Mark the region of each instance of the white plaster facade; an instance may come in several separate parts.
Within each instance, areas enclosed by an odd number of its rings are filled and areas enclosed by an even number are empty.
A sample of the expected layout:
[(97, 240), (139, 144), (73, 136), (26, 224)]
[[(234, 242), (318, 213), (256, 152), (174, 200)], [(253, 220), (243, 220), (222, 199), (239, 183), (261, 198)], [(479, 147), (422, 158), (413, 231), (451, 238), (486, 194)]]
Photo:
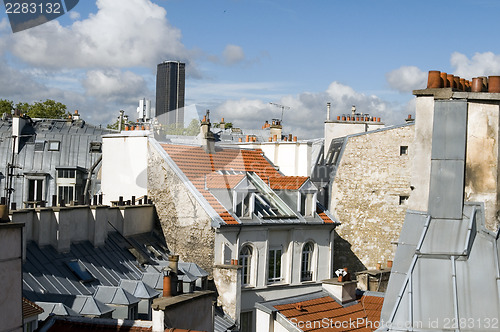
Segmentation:
[(1, 286), (0, 307), (0, 332), (8, 331), (23, 332), (22, 294), (22, 231), (23, 225), (19, 223), (12, 223), (0, 223), (0, 274)]
[(127, 134), (111, 134), (103, 136), (103, 142), (107, 141), (102, 147), (101, 189), (104, 194), (103, 199), (103, 204), (110, 205), (111, 201), (117, 201), (120, 196), (129, 199), (133, 196), (138, 198), (147, 194), (147, 172), (148, 150), (148, 139), (149, 131), (141, 131), (122, 132)]
[[(321, 280), (331, 278), (333, 262), (333, 232), (337, 223), (325, 223), (316, 215), (295, 224), (288, 221), (267, 224), (257, 223), (215, 226), (214, 222), (219, 216), (210, 206), (153, 137), (149, 137), (145, 143), (145, 136), (122, 132), (123, 139), (115, 135), (103, 136), (103, 171), (102, 186), (104, 195), (109, 200), (116, 200), (118, 193), (123, 193), (126, 182), (116, 180), (121, 176), (117, 174), (110, 178), (103, 176), (112, 170), (116, 173), (124, 173), (125, 169), (117, 168), (116, 161), (129, 159), (125, 152), (135, 156), (134, 148), (144, 149), (149, 155), (148, 175), (149, 181), (148, 196), (154, 200), (169, 248), (180, 255), (181, 260), (196, 262), (214, 277), (219, 275), (218, 269), (231, 264), (232, 260), (238, 260), (239, 276), (241, 273), (240, 251), (246, 244), (252, 248), (250, 263), (250, 278), (248, 283), (243, 283), (240, 291), (235, 292), (231, 284), (224, 284), (224, 290), (233, 292), (237, 297), (240, 292), (241, 297), (229, 299), (219, 298), (219, 303), (239, 322), (239, 310), (248, 318), (251, 314), (251, 325), (249, 331), (259, 331), (255, 325), (255, 306), (257, 302), (310, 293), (321, 289)], [(270, 249), (281, 251), (279, 280), (268, 281)], [(312, 244), (313, 249), (309, 257), (311, 274), (307, 281), (301, 278), (301, 267), (303, 263), (303, 250), (306, 243)], [(288, 145), (278, 145), (280, 149), (284, 146), (294, 151), (306, 154), (311, 147), (308, 143), (296, 144), (292, 142)], [(136, 179), (144, 170), (140, 167), (129, 167), (130, 173), (125, 174), (130, 179)], [(109, 151), (122, 153), (121, 158), (108, 158), (105, 154)], [(142, 161), (136, 160), (136, 165), (144, 165)], [(293, 154), (290, 158), (300, 160)], [(304, 164), (304, 171), (310, 164)], [(104, 190), (113, 187), (109, 193)], [(219, 280), (213, 280), (217, 286)], [(274, 149), (277, 145), (269, 145)]]
[(303, 140), (295, 142), (291, 141), (261, 142), (235, 143), (235, 145), (241, 148), (257, 149), (261, 149), (267, 158), (275, 165), (276, 165), (283, 174), (289, 176), (311, 176), (311, 169), (315, 162), (322, 144), (322, 139), (317, 139), (315, 140)]

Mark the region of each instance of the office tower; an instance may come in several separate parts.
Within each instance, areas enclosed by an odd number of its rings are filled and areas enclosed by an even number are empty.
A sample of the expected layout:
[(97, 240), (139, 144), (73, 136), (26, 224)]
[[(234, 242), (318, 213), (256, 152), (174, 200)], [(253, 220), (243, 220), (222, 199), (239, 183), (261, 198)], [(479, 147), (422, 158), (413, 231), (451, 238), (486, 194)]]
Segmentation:
[(178, 61), (165, 61), (157, 65), (156, 98), (156, 117), (161, 124), (169, 125), (173, 124), (177, 127), (182, 127), (184, 124), (184, 109), (185, 83), (185, 64)]

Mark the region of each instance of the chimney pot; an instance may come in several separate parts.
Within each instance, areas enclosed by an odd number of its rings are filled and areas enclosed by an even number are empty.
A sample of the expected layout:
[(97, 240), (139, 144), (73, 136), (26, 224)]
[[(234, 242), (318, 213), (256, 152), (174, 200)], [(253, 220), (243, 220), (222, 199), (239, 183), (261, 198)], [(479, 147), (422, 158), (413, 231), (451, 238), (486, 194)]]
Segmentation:
[(428, 72), (428, 79), (427, 88), (429, 89), (442, 88), (443, 86), (443, 81), (440, 75), (440, 71), (438, 71), (432, 70)]
[(381, 270), (382, 268), (382, 264), (381, 263), (377, 263), (376, 266), (376, 270)]
[(164, 275), (163, 280), (163, 297), (170, 297), (172, 296), (171, 287), (171, 277), (168, 275)]
[(387, 262), (387, 266), (388, 268), (392, 268), (393, 262), (392, 260), (388, 260)]

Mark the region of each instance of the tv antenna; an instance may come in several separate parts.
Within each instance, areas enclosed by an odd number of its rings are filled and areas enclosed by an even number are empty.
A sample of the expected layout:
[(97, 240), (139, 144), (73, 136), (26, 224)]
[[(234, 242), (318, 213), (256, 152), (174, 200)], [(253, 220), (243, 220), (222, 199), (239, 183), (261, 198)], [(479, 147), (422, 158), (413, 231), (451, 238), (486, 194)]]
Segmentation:
[(285, 109), (290, 109), (290, 107), (275, 103), (272, 102), (268, 103), (274, 106), (279, 107), (281, 110), (281, 117), (280, 122), (284, 121), (283, 120), (283, 114)]

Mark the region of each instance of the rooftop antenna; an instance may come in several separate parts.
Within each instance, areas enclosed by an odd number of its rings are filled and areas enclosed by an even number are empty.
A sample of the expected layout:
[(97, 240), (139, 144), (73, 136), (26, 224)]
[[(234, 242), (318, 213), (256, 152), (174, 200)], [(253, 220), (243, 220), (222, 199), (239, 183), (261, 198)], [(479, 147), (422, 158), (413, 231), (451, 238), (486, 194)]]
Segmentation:
[(275, 103), (272, 102), (268, 103), (274, 106), (279, 107), (281, 110), (281, 117), (280, 122), (284, 121), (283, 120), (283, 114), (285, 109), (290, 109), (290, 107)]

